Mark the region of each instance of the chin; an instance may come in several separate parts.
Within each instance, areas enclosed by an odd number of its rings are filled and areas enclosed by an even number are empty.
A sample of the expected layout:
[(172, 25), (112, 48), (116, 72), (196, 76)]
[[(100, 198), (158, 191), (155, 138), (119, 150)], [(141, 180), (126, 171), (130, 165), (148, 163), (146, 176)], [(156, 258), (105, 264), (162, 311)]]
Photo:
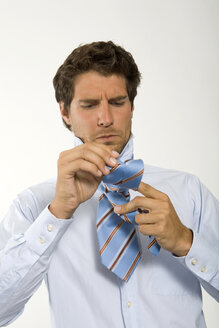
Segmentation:
[(111, 144), (105, 143), (105, 145), (109, 147), (111, 151), (112, 150), (116, 151), (120, 154), (121, 153), (126, 144), (127, 143), (121, 144), (123, 145), (119, 144)]

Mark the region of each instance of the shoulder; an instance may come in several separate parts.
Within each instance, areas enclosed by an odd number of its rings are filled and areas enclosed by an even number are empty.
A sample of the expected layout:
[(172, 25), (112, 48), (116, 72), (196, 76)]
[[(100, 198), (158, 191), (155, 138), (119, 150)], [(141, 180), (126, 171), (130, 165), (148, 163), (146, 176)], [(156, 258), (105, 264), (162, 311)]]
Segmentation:
[(191, 173), (183, 171), (170, 168), (164, 168), (156, 166), (145, 164), (144, 167), (144, 178), (147, 177), (155, 178), (158, 177), (158, 178), (163, 180), (178, 179), (192, 179), (197, 180), (198, 178), (197, 176)]
[(194, 194), (194, 195), (200, 192), (201, 184), (199, 178), (195, 175), (191, 173), (174, 169), (165, 168), (149, 165), (145, 165), (144, 170), (143, 181), (147, 183), (160, 190), (166, 191), (170, 191), (174, 193), (183, 192)]

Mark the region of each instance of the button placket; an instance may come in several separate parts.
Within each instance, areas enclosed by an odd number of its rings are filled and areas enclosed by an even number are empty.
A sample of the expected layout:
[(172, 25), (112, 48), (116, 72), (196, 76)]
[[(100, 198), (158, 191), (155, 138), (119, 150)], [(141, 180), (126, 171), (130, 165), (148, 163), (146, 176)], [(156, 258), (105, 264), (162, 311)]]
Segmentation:
[(47, 227), (47, 230), (50, 232), (52, 232), (54, 228), (55, 227), (51, 224), (50, 223)]
[(136, 328), (140, 327), (140, 324), (138, 312), (137, 296), (136, 291), (137, 293), (136, 283), (136, 279), (135, 274), (133, 274), (130, 279), (127, 283), (123, 283), (120, 288), (121, 288), (122, 303), (123, 315), (125, 323), (126, 328), (130, 328), (134, 327)]

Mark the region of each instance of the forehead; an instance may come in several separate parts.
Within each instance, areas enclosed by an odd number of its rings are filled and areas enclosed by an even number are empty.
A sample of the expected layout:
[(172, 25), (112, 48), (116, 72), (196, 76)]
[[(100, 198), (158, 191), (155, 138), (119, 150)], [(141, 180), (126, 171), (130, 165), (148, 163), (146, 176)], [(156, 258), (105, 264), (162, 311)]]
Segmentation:
[(79, 75), (75, 78), (74, 87), (74, 98), (87, 96), (85, 97), (99, 96), (103, 94), (110, 97), (113, 97), (119, 94), (127, 95), (126, 81), (125, 78), (119, 75), (113, 74), (109, 76), (105, 76), (98, 73), (94, 71), (90, 71)]

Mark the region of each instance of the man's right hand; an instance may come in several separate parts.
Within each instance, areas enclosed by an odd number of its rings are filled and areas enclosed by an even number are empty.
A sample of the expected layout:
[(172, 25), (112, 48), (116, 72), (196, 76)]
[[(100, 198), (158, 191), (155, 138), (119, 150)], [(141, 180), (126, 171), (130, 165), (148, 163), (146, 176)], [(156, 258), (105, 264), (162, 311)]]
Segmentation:
[(56, 194), (54, 199), (50, 205), (49, 208), (52, 214), (61, 219), (69, 219), (80, 204), (92, 197), (102, 179), (102, 176), (109, 174), (109, 170), (106, 165), (113, 167), (116, 163), (116, 158), (120, 155), (116, 152), (111, 150), (105, 145), (94, 143), (87, 143), (61, 153), (58, 160), (58, 174), (56, 188)]

